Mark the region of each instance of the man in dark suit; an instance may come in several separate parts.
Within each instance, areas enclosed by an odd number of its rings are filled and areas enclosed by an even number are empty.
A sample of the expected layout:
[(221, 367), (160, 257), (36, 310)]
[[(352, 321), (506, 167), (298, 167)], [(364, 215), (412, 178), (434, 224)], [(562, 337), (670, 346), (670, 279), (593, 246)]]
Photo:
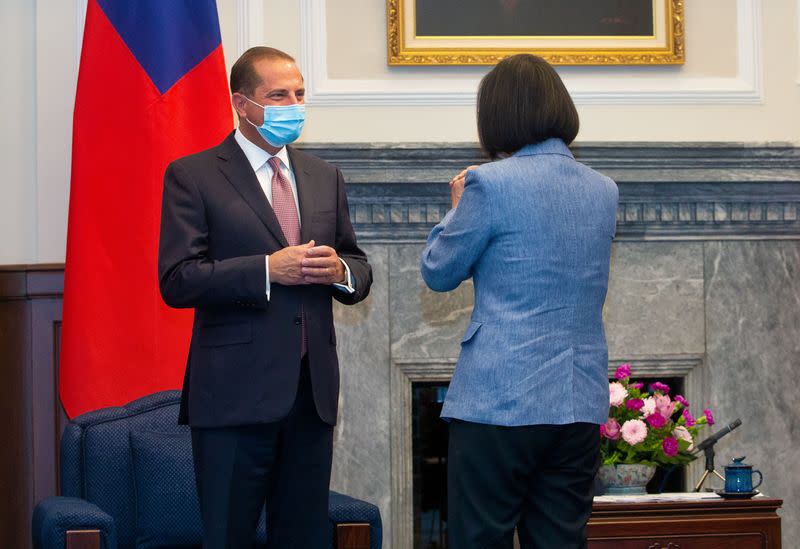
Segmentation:
[(273, 48), (260, 47), (247, 50), (231, 69), (232, 102), (241, 124), (219, 146), (172, 162), (166, 172), (162, 208), (159, 271), (161, 293), (168, 306), (196, 309), (182, 396), (180, 422), (190, 424), (205, 549), (250, 547), (265, 498), (269, 548), (320, 549), (329, 543), (327, 508), (332, 455), (333, 426), (337, 417), (339, 377), (331, 298), (350, 305), (366, 298), (372, 281), (371, 269), (357, 243), (350, 219), (342, 174), (336, 167), (287, 145), (299, 137), (305, 117), (303, 78), (291, 56)]

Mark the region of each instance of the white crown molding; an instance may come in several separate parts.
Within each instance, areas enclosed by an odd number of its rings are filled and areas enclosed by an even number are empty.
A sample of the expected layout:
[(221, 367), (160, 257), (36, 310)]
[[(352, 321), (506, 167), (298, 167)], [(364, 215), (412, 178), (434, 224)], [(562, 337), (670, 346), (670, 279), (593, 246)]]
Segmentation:
[(75, 74), (77, 75), (80, 63), (80, 59), (82, 48), (83, 36), (88, 3), (88, 0), (75, 0), (76, 29), (75, 54), (74, 58), (75, 60)]
[[(669, 80), (632, 76), (621, 79), (617, 77), (573, 76), (565, 77), (565, 82), (577, 104), (694, 104), (703, 103), (726, 104), (759, 104), (763, 99), (762, 64), (762, 0), (737, 0), (737, 76), (720, 78), (678, 77)], [(400, 105), (474, 105), (479, 78), (454, 80), (445, 78), (405, 79), (333, 79), (328, 76), (327, 57), (326, 0), (300, 0), (302, 46), (300, 60), (305, 73), (307, 91), (306, 102), (313, 105), (329, 106)]]
[(236, 50), (230, 59), (237, 59), (248, 49), (255, 46), (263, 45), (264, 41), (264, 0), (237, 0), (236, 5)]
[(800, 0), (798, 0), (797, 3), (796, 9), (797, 27), (796, 31), (797, 51), (797, 66), (798, 64), (797, 73), (797, 79), (796, 83), (800, 86)]

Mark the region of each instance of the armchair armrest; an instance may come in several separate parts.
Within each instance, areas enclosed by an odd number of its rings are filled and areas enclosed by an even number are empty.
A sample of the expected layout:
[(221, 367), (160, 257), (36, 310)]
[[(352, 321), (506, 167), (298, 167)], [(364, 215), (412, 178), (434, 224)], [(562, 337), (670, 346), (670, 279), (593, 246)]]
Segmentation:
[[(339, 543), (337, 549), (361, 548), (380, 549), (382, 544), (382, 521), (378, 507), (368, 502), (335, 492), (331, 490), (329, 502), (329, 519), (336, 526)], [(359, 524), (369, 528), (368, 545), (364, 545), (365, 536), (358, 533)], [(351, 544), (343, 545), (343, 540), (348, 539), (354, 540)]]
[(65, 549), (66, 543), (67, 531), (84, 530), (99, 530), (102, 549), (117, 549), (116, 531), (113, 518), (97, 506), (80, 498), (54, 496), (42, 500), (34, 509), (32, 521), (33, 543), (35, 549)]

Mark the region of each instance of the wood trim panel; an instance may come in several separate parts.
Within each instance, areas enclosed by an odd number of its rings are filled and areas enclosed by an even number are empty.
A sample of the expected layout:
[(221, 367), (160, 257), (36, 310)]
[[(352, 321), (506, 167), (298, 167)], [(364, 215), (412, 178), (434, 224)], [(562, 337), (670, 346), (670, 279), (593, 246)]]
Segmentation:
[(336, 528), (336, 549), (370, 549), (370, 545), (371, 541), (370, 536), (370, 525), (367, 523), (349, 523), (345, 524), (338, 524)]
[[(0, 430), (0, 439), (14, 443), (0, 445), (0, 490), (6, 495), (0, 503), (0, 547), (31, 548), (31, 518), (33, 508), (38, 501), (58, 493), (58, 456), (60, 436), (67, 421), (58, 397), (58, 366), (63, 286), (63, 265), (0, 266), (0, 386), (0, 416), (3, 420)], [(74, 549), (94, 546), (75, 545)]]
[(66, 532), (65, 539), (65, 549), (101, 549), (101, 534), (99, 530), (72, 530)]
[(16, 298), (21, 299), (28, 299), (40, 297), (61, 297), (63, 294), (64, 264), (43, 264), (41, 265), (0, 265), (0, 301), (3, 301)]
[(32, 357), (30, 374), (31, 378), (30, 393), (34, 451), (33, 458), (33, 500), (37, 502), (56, 493), (59, 485), (59, 459), (60, 437), (68, 421), (60, 401), (58, 390), (58, 372), (60, 341), (62, 302), (60, 298), (39, 298), (29, 302), (32, 311), (30, 332)]
[[(32, 460), (33, 456), (32, 427), (30, 419), (30, 352), (29, 329), (31, 313), (27, 302), (15, 297), (9, 300), (0, 302), (0, 381), (0, 438), (3, 442), (0, 446), (0, 492), (4, 493), (0, 501), (0, 547), (25, 549), (30, 546), (30, 512), (34, 503), (31, 480), (34, 475)], [(0, 276), (7, 283), (9, 278)], [(14, 281), (13, 289), (19, 285)], [(7, 284), (3, 289), (10, 289)]]

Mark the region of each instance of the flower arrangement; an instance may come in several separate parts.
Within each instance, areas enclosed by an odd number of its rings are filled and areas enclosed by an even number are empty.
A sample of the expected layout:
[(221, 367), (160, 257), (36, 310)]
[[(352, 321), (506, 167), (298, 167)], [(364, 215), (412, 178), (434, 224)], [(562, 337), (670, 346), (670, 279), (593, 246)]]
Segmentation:
[(714, 418), (710, 409), (703, 409), (703, 415), (696, 418), (690, 413), (688, 401), (681, 395), (670, 396), (670, 387), (660, 382), (651, 383), (646, 391), (644, 384), (631, 382), (631, 364), (620, 364), (615, 373), (615, 380), (609, 383), (610, 407), (608, 422), (600, 426), (601, 444), (601, 454), (604, 465), (633, 464), (656, 466), (687, 464), (696, 458), (691, 453), (697, 433), (704, 425), (714, 425)]

